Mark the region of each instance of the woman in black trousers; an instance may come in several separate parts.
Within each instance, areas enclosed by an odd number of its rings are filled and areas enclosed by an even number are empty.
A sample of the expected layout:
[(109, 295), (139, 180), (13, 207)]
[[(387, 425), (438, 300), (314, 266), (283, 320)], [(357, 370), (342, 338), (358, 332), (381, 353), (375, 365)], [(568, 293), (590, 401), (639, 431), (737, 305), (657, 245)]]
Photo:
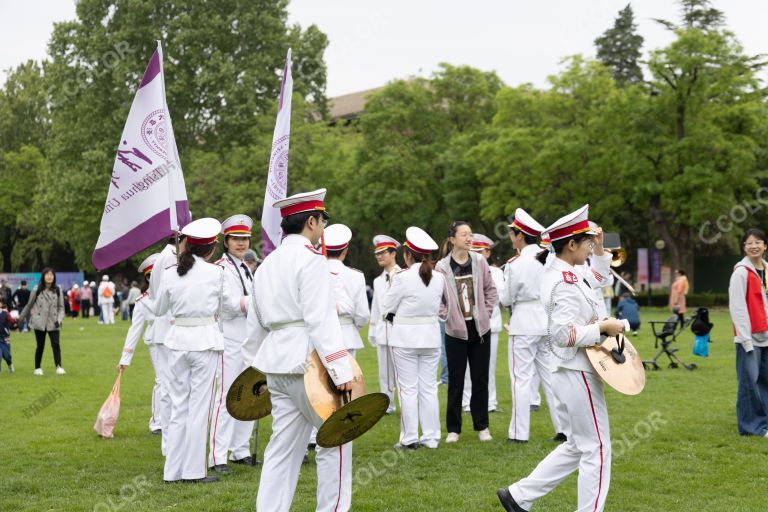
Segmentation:
[(55, 271), (51, 268), (45, 268), (41, 273), (41, 280), (31, 293), (29, 302), (20, 315), (19, 320), (29, 319), (29, 325), (34, 330), (37, 344), (35, 355), (35, 375), (44, 375), (41, 366), (44, 351), (46, 332), (50, 338), (57, 374), (62, 375), (66, 373), (61, 365), (61, 354), (59, 342), (59, 333), (65, 313), (63, 292), (56, 283)]

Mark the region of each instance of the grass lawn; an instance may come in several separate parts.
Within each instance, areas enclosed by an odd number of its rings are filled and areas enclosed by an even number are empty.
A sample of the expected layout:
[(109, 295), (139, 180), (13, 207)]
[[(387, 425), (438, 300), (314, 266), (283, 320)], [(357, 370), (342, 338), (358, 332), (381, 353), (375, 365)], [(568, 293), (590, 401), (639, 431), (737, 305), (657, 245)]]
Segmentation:
[[(16, 373), (0, 372), (0, 407), (3, 427), (0, 445), (0, 511), (254, 511), (260, 468), (239, 467), (215, 485), (163, 485), (160, 438), (148, 432), (152, 371), (146, 347), (140, 345), (132, 365), (123, 377), (121, 412), (114, 440), (99, 439), (91, 429), (98, 409), (110, 391), (128, 322), (119, 321), (115, 326), (99, 326), (94, 321), (66, 320), (61, 343), (66, 376), (55, 376), (50, 346), (46, 346), (43, 377), (33, 376), (34, 336), (15, 333), (12, 342)], [(678, 346), (683, 359), (700, 367), (692, 373), (682, 368), (648, 372), (646, 390), (632, 398), (607, 390), (614, 454), (608, 511), (685, 511), (718, 510), (755, 512), (768, 510), (768, 440), (738, 436), (735, 423), (735, 363), (728, 311), (711, 311), (714, 327), (708, 360), (691, 355), (692, 333), (684, 333)], [(501, 334), (497, 379), (502, 414), (491, 414), (493, 442), (481, 444), (471, 430), (471, 420), (465, 415), (465, 433), (458, 444), (404, 453), (392, 449), (399, 432), (399, 416), (389, 416), (354, 444), (353, 511), (502, 511), (494, 491), (526, 475), (555, 446), (547, 440), (553, 433), (546, 409), (532, 414), (531, 442), (526, 445), (504, 445), (510, 412), (510, 381), (507, 368), (507, 338)], [(568, 511), (576, 505), (576, 478), (574, 474), (536, 505), (536, 511)], [(293, 507), (296, 512), (315, 510), (315, 462), (303, 468)], [(359, 352), (359, 361), (369, 380), (369, 389), (375, 388), (375, 351), (369, 348)], [(631, 340), (646, 359), (654, 354), (652, 333), (644, 324), (639, 336)], [(262, 420), (259, 439), (261, 455), (270, 434), (270, 418)], [(642, 310), (643, 321), (664, 319), (669, 314), (660, 310)], [(445, 404), (445, 386), (440, 386), (441, 404)]]

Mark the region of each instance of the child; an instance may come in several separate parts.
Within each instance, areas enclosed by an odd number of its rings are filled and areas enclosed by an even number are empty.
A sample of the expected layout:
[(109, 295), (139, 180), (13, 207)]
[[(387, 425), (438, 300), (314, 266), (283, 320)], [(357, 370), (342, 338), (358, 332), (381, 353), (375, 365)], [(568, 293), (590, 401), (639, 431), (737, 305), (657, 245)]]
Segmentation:
[[(16, 328), (16, 321), (11, 315), (3, 298), (0, 298), (0, 355), (6, 362), (10, 373), (14, 372), (12, 361), (10, 339), (11, 330)], [(0, 372), (2, 364), (0, 361)]]
[(631, 296), (629, 293), (623, 293), (615, 310), (615, 317), (619, 319), (626, 319), (629, 323), (633, 334), (635, 337), (640, 326), (639, 307), (636, 301)]

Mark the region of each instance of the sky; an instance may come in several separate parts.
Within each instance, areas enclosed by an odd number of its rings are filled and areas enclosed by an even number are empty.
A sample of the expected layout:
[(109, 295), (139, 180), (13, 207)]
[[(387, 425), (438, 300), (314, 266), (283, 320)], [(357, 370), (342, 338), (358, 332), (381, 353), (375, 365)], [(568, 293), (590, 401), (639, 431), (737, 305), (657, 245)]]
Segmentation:
[[(328, 69), (327, 96), (332, 97), (381, 86), (394, 79), (430, 75), (442, 61), (455, 65), (470, 65), (485, 71), (495, 70), (506, 84), (515, 85), (528, 82), (545, 88), (548, 76), (559, 72), (563, 57), (576, 54), (594, 56), (594, 39), (611, 26), (618, 12), (629, 0), (470, 0), (292, 0), (289, 6), (289, 21), (304, 26), (315, 24), (328, 35), (330, 42), (325, 56)], [(53, 23), (75, 18), (75, 0), (0, 0), (0, 70), (5, 70), (28, 60), (45, 58)], [(768, 53), (768, 39), (765, 35), (765, 0), (714, 0), (714, 6), (725, 12), (728, 26), (737, 36), (749, 54)], [(671, 0), (634, 0), (633, 7), (641, 35), (645, 38), (644, 51), (662, 47), (672, 40), (672, 35), (651, 18), (678, 19), (678, 6)], [(3, 72), (0, 81), (6, 80)]]

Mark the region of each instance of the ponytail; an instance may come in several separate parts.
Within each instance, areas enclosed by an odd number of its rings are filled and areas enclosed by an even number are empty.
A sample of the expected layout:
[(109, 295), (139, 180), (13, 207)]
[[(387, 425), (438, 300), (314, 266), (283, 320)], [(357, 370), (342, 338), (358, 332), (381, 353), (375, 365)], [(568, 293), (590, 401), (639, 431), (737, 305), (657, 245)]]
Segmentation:
[(545, 265), (548, 256), (550, 251), (547, 249), (537, 253), (536, 258), (537, 261), (543, 265)]
[(194, 256), (205, 258), (212, 254), (216, 246), (215, 242), (211, 244), (201, 245), (188, 245), (185, 251), (181, 253), (177, 267), (177, 274), (180, 276), (184, 276), (194, 266), (195, 262)]
[(406, 247), (409, 252), (416, 263), (421, 263), (419, 270), (419, 276), (425, 285), (425, 286), (429, 286), (433, 274), (433, 270), (435, 263), (431, 256), (425, 254), (417, 253)]

